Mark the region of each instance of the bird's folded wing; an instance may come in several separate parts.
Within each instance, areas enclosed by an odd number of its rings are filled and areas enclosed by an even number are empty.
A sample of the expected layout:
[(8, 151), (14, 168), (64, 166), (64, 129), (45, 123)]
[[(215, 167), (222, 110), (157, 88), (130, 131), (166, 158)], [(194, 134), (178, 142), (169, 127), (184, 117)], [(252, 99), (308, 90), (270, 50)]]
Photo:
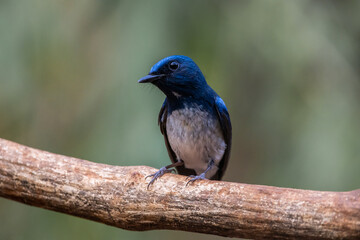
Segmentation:
[(211, 179), (221, 180), (222, 177), (226, 169), (230, 155), (231, 144), (232, 134), (232, 128), (231, 124), (230, 117), (225, 104), (223, 100), (218, 96), (217, 96), (215, 100), (215, 106), (223, 134), (225, 142), (227, 146), (224, 154), (222, 159), (219, 164), (219, 170), (215, 176)]

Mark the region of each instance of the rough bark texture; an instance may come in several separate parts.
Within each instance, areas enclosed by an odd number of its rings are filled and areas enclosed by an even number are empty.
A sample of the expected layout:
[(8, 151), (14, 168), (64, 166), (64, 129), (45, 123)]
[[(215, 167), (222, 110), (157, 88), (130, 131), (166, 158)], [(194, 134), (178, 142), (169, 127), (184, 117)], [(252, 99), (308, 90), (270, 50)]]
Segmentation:
[(219, 235), (231, 237), (285, 239), (295, 238), (300, 239), (316, 238), (321, 239), (333, 239), (337, 238), (360, 239), (360, 190), (348, 192), (325, 192), (293, 189), (215, 181), (197, 181), (185, 188), (185, 176), (166, 174), (147, 190), (147, 183), (150, 179), (145, 180), (145, 176), (155, 172), (153, 168), (142, 166), (123, 167), (100, 164), (38, 150), (5, 140), (0, 139), (0, 196), (27, 204), (73, 215), (129, 230), (173, 229)]

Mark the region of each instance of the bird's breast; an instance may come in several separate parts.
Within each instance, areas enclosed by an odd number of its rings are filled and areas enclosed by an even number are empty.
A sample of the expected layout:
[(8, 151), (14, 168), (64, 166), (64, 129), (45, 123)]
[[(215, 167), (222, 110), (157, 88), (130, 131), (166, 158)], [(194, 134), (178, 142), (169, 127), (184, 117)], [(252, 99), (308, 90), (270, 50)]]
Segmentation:
[(190, 108), (186, 107), (182, 109), (172, 111), (167, 118), (166, 126), (169, 143), (176, 155), (178, 159), (184, 161), (186, 168), (194, 169), (198, 175), (199, 174), (205, 171), (210, 160), (214, 161), (216, 166), (205, 175), (208, 179), (216, 173), (218, 164), (222, 158), (226, 148), (226, 146), (218, 119), (215, 115), (198, 107), (194, 107)]

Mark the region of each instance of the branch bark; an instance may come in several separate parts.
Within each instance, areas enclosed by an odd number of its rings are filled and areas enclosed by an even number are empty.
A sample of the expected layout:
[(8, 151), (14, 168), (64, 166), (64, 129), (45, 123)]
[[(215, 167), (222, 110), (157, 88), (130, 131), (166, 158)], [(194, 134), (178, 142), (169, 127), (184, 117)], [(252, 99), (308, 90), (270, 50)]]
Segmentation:
[(185, 187), (186, 177), (174, 174), (166, 174), (147, 190), (147, 181), (144, 176), (154, 173), (155, 169), (144, 166), (121, 167), (96, 163), (46, 152), (5, 140), (0, 139), (0, 196), (27, 204), (44, 208), (92, 220), (125, 229), (138, 231), (158, 229), (169, 229), (212, 234), (230, 237), (257, 238), (300, 239), (316, 238), (321, 239), (360, 239), (360, 190), (345, 192), (326, 192), (283, 188), (216, 181), (197, 181), (192, 185)]

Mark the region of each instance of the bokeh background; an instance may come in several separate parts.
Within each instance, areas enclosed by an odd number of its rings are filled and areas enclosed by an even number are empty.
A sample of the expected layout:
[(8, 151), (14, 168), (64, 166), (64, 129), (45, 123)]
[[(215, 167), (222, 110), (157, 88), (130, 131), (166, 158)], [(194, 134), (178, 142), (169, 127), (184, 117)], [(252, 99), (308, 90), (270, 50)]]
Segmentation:
[[(233, 126), (233, 146), (231, 159), (224, 180), (238, 182), (318, 190), (345, 191), (360, 188), (360, 13), (360, 1), (198, 1), (135, 1), (98, 0), (78, 1), (63, 0), (53, 1), (29, 0), (8, 1), (2, 0), (0, 7), (0, 137), (53, 152), (113, 165), (147, 165), (159, 168), (169, 162), (162, 136), (157, 125), (157, 115), (164, 98), (162, 93), (150, 85), (139, 85), (136, 80), (148, 73), (152, 65), (162, 58), (174, 54), (187, 55), (194, 59), (201, 68), (209, 83), (225, 101), (231, 115)], [(0, 198), (0, 239), (224, 239), (220, 237), (174, 231), (131, 232), (66, 215), (28, 206)]]

